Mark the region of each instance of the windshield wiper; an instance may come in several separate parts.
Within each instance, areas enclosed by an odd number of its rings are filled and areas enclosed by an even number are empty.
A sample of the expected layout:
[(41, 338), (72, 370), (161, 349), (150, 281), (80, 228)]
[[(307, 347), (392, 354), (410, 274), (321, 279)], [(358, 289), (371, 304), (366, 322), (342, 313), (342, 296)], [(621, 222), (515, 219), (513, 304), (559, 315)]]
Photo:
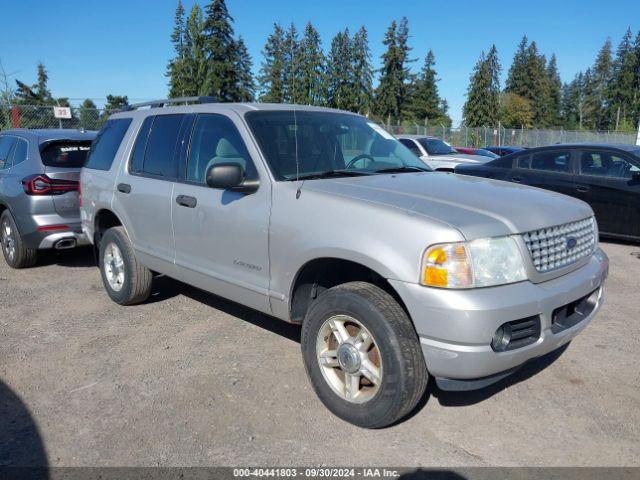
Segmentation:
[(404, 166), (398, 167), (387, 168), (375, 171), (375, 173), (395, 173), (416, 172), (428, 172), (433, 171), (427, 168), (423, 168), (414, 166)]
[(356, 176), (362, 176), (371, 175), (371, 172), (366, 172), (354, 170), (329, 170), (329, 171), (304, 174), (298, 175), (297, 177), (289, 179), (289, 181), (318, 179), (329, 178), (349, 177)]

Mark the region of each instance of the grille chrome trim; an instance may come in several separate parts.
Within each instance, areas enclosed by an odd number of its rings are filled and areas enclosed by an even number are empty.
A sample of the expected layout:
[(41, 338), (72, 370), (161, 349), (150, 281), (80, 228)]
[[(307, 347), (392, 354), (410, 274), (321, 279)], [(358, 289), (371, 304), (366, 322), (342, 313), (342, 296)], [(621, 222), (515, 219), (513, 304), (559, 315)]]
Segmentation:
[(524, 242), (529, 252), (532, 263), (539, 273), (549, 273), (572, 265), (581, 260), (590, 256), (595, 252), (597, 244), (597, 228), (594, 216), (583, 220), (527, 232), (521, 235)]

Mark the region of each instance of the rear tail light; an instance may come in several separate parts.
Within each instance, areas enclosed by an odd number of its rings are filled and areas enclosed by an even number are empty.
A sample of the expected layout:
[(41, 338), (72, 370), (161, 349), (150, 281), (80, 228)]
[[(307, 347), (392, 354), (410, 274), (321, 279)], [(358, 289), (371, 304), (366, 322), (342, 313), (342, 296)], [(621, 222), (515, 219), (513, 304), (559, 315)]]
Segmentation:
[(25, 191), (28, 195), (58, 195), (73, 191), (78, 191), (79, 186), (79, 182), (70, 180), (51, 179), (47, 175), (40, 174), (36, 175), (32, 175), (23, 179), (22, 184)]

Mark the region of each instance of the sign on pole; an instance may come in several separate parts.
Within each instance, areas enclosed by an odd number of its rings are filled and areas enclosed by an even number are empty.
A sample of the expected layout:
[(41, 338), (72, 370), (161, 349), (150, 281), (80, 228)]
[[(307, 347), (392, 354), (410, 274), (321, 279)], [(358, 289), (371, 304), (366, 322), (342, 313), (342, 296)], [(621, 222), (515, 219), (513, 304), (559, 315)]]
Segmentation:
[(69, 107), (61, 107), (55, 106), (53, 107), (54, 111), (54, 117), (60, 119), (72, 119), (71, 110)]
[(640, 123), (639, 121), (638, 128), (638, 132), (636, 140), (636, 145), (640, 146)]

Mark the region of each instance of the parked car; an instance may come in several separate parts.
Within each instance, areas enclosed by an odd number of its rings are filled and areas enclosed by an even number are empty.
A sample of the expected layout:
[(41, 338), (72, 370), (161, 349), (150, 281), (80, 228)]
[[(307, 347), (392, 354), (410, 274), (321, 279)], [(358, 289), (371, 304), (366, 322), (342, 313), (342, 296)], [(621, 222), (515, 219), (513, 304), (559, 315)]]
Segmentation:
[(490, 158), (483, 156), (460, 153), (446, 142), (438, 138), (416, 135), (403, 135), (397, 135), (398, 140), (405, 146), (426, 165), (433, 170), (452, 172), (456, 165), (469, 163), (473, 164), (480, 163), (484, 163), (491, 160)]
[(519, 152), (526, 149), (524, 147), (510, 146), (488, 146), (483, 149), (496, 154), (499, 156), (504, 156), (513, 153)]
[(602, 235), (624, 239), (640, 240), (640, 146), (600, 144), (578, 144), (576, 145), (556, 145), (525, 150), (496, 160), (481, 166), (461, 166), (456, 169), (456, 173), (509, 181), (551, 190), (578, 198), (590, 204), (595, 214)]
[(83, 230), (99, 251), (99, 265), (106, 293), (117, 303), (128, 306), (148, 299), (155, 271), (289, 322), (302, 324), (301, 347), (307, 374), (319, 398), (335, 415), (362, 427), (382, 427), (401, 419), (417, 405), (431, 374), (443, 389), (474, 389), (497, 381), (527, 361), (565, 345), (589, 323), (601, 304), (609, 260), (597, 245), (596, 224), (588, 204), (566, 196), (518, 185), (430, 171), (408, 149), (376, 124), (357, 114), (309, 106), (204, 103), (196, 105), (132, 110), (112, 115), (98, 136), (81, 177)]
[(499, 157), (499, 155), (484, 149), (465, 147), (457, 147), (456, 145), (455, 150), (460, 153), (470, 155), (476, 155), (488, 157), (494, 159)]
[(0, 132), (0, 240), (4, 257), (9, 267), (22, 268), (34, 265), (37, 259), (37, 251), (47, 249), (67, 249), (89, 244), (82, 233), (78, 203), (78, 190), (80, 169), (86, 158), (96, 132), (82, 132), (75, 130), (35, 130), (15, 129)]

